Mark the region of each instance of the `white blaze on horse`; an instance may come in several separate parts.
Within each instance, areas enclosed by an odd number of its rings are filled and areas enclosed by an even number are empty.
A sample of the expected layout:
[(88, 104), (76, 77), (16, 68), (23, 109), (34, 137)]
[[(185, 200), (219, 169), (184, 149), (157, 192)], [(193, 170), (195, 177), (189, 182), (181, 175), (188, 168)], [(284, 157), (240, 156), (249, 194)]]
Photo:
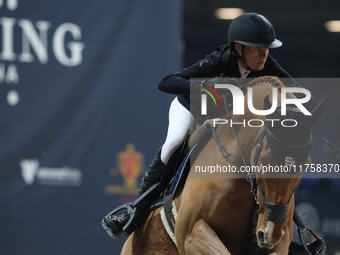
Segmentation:
[[(282, 116), (278, 109), (268, 116), (256, 115), (249, 110), (247, 100), (243, 99), (244, 116), (233, 114), (227, 118), (236, 122), (243, 118), (248, 119), (259, 119), (288, 117), (297, 119), (299, 125), (294, 128), (252, 127), (221, 125), (216, 126), (216, 132), (205, 145), (193, 163), (189, 175), (181, 192), (174, 200), (177, 213), (173, 241), (169, 236), (162, 222), (159, 208), (151, 212), (144, 225), (131, 234), (125, 243), (121, 253), (125, 255), (132, 254), (184, 254), (189, 255), (203, 254), (207, 255), (226, 254), (287, 254), (293, 235), (294, 191), (298, 186), (302, 175), (300, 171), (285, 173), (275, 173), (275, 175), (257, 173), (253, 175), (248, 175), (244, 172), (232, 173), (215, 173), (213, 177), (208, 173), (195, 173), (196, 166), (234, 165), (238, 170), (242, 166), (276, 166), (293, 162), (297, 164), (302, 164), (308, 162), (311, 145), (311, 129), (319, 114), (317, 109), (311, 110), (312, 116), (307, 116), (297, 109), (287, 110), (287, 116)], [(252, 107), (256, 109), (269, 109), (273, 100), (273, 87), (277, 92), (277, 107), (281, 106), (281, 91), (286, 87), (279, 79), (272, 77), (261, 77), (254, 80), (247, 85), (252, 88)], [(285, 93), (287, 99), (295, 99), (293, 93)], [(252, 225), (254, 217), (257, 221), (256, 228)], [(224, 156), (221, 152), (221, 146), (226, 150)], [(252, 186), (247, 178), (251, 179)]]

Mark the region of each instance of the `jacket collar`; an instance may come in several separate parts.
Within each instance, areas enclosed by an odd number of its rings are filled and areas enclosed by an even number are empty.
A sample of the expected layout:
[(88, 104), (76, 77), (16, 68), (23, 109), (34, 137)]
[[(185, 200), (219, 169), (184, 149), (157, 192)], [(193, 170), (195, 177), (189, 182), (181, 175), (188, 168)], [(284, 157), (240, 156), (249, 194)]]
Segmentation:
[[(231, 53), (230, 48), (228, 44), (226, 44), (219, 47), (218, 46), (218, 50), (221, 52), (222, 70), (222, 76), (227, 77), (229, 77), (240, 78), (241, 76), (238, 65), (238, 61), (237, 57), (233, 54)], [(247, 76), (247, 78), (252, 78), (264, 75), (265, 74), (269, 64), (271, 57), (269, 54), (265, 65), (262, 71), (256, 72), (251, 71)]]

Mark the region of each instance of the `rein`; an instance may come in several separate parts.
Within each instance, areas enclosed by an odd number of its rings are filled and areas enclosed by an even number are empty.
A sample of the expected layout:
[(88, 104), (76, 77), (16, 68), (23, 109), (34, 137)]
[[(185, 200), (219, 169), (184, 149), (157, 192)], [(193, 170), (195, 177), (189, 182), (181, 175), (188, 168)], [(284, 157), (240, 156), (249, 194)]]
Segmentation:
[[(267, 220), (272, 221), (275, 225), (284, 221), (288, 210), (289, 209), (292, 196), (295, 190), (292, 191), (287, 203), (277, 203), (269, 201), (266, 197), (260, 186), (257, 183), (255, 174), (248, 174), (251, 176), (250, 183), (254, 188), (253, 195), (256, 202), (260, 207), (258, 212), (262, 212), (266, 208), (268, 209)], [(275, 141), (279, 141), (270, 131), (265, 125), (265, 129), (258, 139), (257, 148), (255, 154), (254, 161), (254, 165), (258, 164), (259, 157), (261, 152), (263, 148), (263, 140), (266, 135), (270, 135), (271, 137), (275, 138)], [(261, 206), (256, 195), (258, 189), (261, 198), (262, 198), (263, 202)]]
[[(252, 194), (255, 201), (260, 208), (259, 209), (260, 212), (266, 208), (268, 209), (267, 220), (271, 221), (275, 224), (283, 222), (286, 217), (287, 212), (290, 206), (291, 198), (294, 192), (294, 189), (292, 192), (287, 203), (277, 203), (269, 201), (266, 197), (260, 186), (257, 182), (256, 178), (256, 174), (251, 172), (247, 172), (247, 181), (251, 184), (250, 190)], [(223, 145), (220, 140), (218, 136), (216, 131), (216, 127), (211, 127), (212, 129), (213, 136), (218, 146), (221, 153), (226, 160), (234, 165), (238, 167), (247, 166), (247, 164), (235, 130), (233, 126), (231, 126), (232, 131), (240, 152), (242, 160), (242, 162), (240, 162), (231, 155)], [(257, 140), (256, 150), (254, 158), (254, 165), (258, 164), (260, 154), (263, 148), (263, 141), (265, 136), (268, 135), (276, 142), (281, 146), (285, 147), (300, 148), (305, 148), (311, 144), (311, 139), (306, 143), (302, 145), (292, 146), (286, 144), (281, 141), (265, 126), (264, 130)], [(223, 94), (223, 100), (226, 113), (229, 124), (231, 121), (231, 117), (226, 102), (226, 98)], [(261, 206), (257, 196), (258, 192), (263, 201)]]
[[(287, 203), (277, 203), (269, 201), (266, 197), (260, 186), (257, 182), (255, 173), (247, 172), (247, 180), (250, 184), (250, 190), (256, 203), (259, 207), (260, 212), (267, 208), (268, 211), (267, 216), (267, 220), (271, 221), (275, 224), (283, 222), (285, 220), (287, 212), (290, 206), (292, 196), (295, 190), (293, 190)], [(326, 249), (326, 245), (323, 239), (318, 236), (309, 228), (305, 226), (298, 215), (295, 210), (294, 215), (294, 221), (297, 226), (298, 234), (300, 241), (305, 252), (309, 255), (318, 254)], [(300, 145), (290, 145), (283, 142), (279, 139), (265, 126), (263, 133), (258, 137), (256, 146), (257, 146), (254, 159), (255, 166), (258, 164), (260, 154), (263, 148), (263, 141), (265, 136), (267, 135), (281, 147), (292, 149), (302, 149), (312, 145), (312, 135), (307, 143)], [(240, 162), (231, 155), (222, 144), (216, 132), (216, 127), (211, 126), (213, 136), (223, 157), (229, 162), (239, 167), (243, 166), (247, 166), (242, 149), (240, 145), (238, 137), (232, 125), (231, 126), (232, 132), (237, 144), (242, 158), (242, 162)], [(306, 231), (312, 234), (317, 239), (312, 244), (317, 243), (317, 250), (311, 252), (302, 235)], [(226, 98), (223, 94), (223, 101), (229, 123), (231, 122), (231, 119), (228, 108), (226, 104)], [(258, 191), (263, 202), (261, 206), (256, 195)]]
[[(288, 202), (284, 204), (272, 202), (267, 199), (265, 195), (260, 186), (257, 182), (255, 173), (247, 172), (247, 180), (251, 186), (250, 190), (256, 203), (260, 207), (259, 210), (261, 213), (267, 207), (268, 211), (267, 219), (275, 224), (283, 222), (285, 218), (290, 205), (291, 198), (294, 192), (294, 189), (291, 194)], [(212, 127), (213, 136), (219, 148), (221, 153), (226, 160), (234, 165), (238, 167), (247, 166), (246, 161), (240, 162), (232, 156), (226, 149), (221, 142), (216, 132), (216, 127)], [(254, 160), (256, 166), (257, 165), (259, 158), (261, 152), (263, 147), (263, 139), (267, 133), (265, 128), (265, 130), (260, 136), (258, 140), (257, 147), (255, 154)], [(257, 196), (258, 190), (263, 202), (261, 206)], [(238, 142), (238, 138), (236, 135), (235, 138)]]

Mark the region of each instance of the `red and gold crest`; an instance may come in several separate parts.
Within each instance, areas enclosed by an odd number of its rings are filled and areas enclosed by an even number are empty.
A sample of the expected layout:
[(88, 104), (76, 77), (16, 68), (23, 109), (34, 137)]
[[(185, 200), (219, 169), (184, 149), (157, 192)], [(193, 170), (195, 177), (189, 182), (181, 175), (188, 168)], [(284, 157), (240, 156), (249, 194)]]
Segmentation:
[(124, 180), (124, 185), (107, 185), (105, 188), (105, 193), (110, 194), (124, 194), (137, 195), (137, 180), (140, 174), (142, 173), (144, 165), (144, 159), (143, 154), (135, 150), (135, 146), (132, 144), (127, 144), (125, 150), (118, 153), (117, 156), (117, 167), (112, 169), (111, 170), (111, 175), (116, 176), (120, 174)]
[(142, 170), (143, 162), (143, 157), (141, 153), (136, 151), (134, 145), (132, 144), (127, 144), (126, 149), (126, 150), (119, 153), (117, 157), (118, 167), (125, 181), (126, 185), (130, 188), (136, 187), (136, 181)]

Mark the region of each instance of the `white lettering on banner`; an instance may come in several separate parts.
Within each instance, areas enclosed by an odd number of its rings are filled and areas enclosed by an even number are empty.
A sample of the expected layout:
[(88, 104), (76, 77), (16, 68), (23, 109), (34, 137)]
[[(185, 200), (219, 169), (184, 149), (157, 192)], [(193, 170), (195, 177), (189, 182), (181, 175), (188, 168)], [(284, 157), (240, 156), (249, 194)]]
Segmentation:
[(64, 47), (65, 35), (67, 32), (71, 33), (75, 40), (81, 40), (81, 31), (79, 27), (74, 24), (70, 23), (64, 23), (58, 27), (55, 33), (53, 40), (53, 48), (56, 59), (62, 64), (66, 66), (74, 66), (79, 65), (82, 61), (82, 51), (84, 48), (84, 44), (80, 42), (69, 42), (68, 47), (71, 52), (71, 56), (69, 58), (67, 55)]
[(5, 79), (5, 74), (6, 68), (5, 70), (5, 65), (1, 63), (0, 66), (0, 82), (3, 82)]
[(19, 94), (14, 90), (12, 90), (8, 92), (7, 97), (7, 101), (9, 105), (14, 106), (18, 104), (20, 99), (19, 96)]
[(26, 184), (29, 185), (33, 184), (35, 177), (37, 170), (38, 172), (39, 166), (39, 162), (36, 160), (22, 160), (20, 161), (21, 169), (21, 173)]
[[(35, 61), (45, 65), (49, 63), (51, 52), (58, 63), (67, 67), (74, 67), (83, 63), (83, 53), (85, 45), (82, 41), (82, 29), (77, 25), (70, 22), (65, 22), (56, 26), (52, 26), (51, 22), (42, 20), (34, 21), (25, 18), (19, 19), (11, 17), (0, 17), (0, 61), (8, 62), (12, 62), (16, 61), (24, 63), (32, 63)], [(15, 63), (0, 63), (0, 83), (15, 84), (19, 84), (19, 74)], [(17, 0), (0, 0), (0, 8), (6, 8), (11, 11), (17, 10), (19, 1)], [(19, 93), (12, 88), (7, 94), (7, 101), (9, 105), (13, 106), (18, 104), (19, 100)], [(54, 31), (50, 31), (52, 27), (56, 27)], [(21, 45), (17, 42), (21, 37)]]
[[(21, 27), (22, 39), (22, 51), (18, 58), (19, 62), (32, 63), (34, 60), (34, 56), (31, 51), (32, 49), (40, 63), (44, 64), (48, 63), (48, 31), (51, 26), (50, 22), (46, 21), (37, 21), (34, 26), (31, 20), (23, 19), (17, 21), (13, 18), (3, 17), (0, 20), (0, 25), (2, 28), (2, 48), (0, 54), (0, 60), (8, 61), (12, 61), (16, 60), (16, 54), (13, 47), (14, 43), (14, 34), (15, 24), (18, 23), (18, 27)], [(70, 23), (63, 23), (56, 28), (52, 41), (52, 47), (55, 58), (61, 64), (65, 66), (76, 66), (82, 64), (82, 55), (85, 45), (80, 41), (82, 37), (81, 29), (76, 24)], [(67, 43), (65, 43), (65, 38), (67, 33), (71, 34), (74, 40)], [(70, 52), (70, 56), (67, 55), (65, 45)]]
[(7, 2), (7, 9), (13, 11), (11, 10), (15, 10), (18, 6), (18, 0), (0, 0), (0, 8), (2, 8), (4, 4), (4, 2)]
[(11, 61), (15, 60), (15, 54), (13, 48), (13, 28), (16, 21), (14, 18), (8, 18), (2, 17), (4, 18), (0, 18), (0, 24), (2, 28), (2, 50), (0, 53), (0, 59), (2, 60)]
[(17, 69), (15, 65), (13, 64), (9, 64), (7, 68), (6, 68), (5, 64), (1, 63), (0, 64), (0, 83), (4, 82), (10, 84), (17, 84), (19, 81), (19, 77)]
[(33, 62), (34, 58), (29, 49), (32, 48), (36, 54), (41, 64), (45, 64), (48, 62), (47, 43), (47, 32), (50, 26), (50, 23), (46, 21), (40, 21), (36, 22), (36, 26), (39, 31), (39, 36), (30, 20), (23, 19), (19, 20), (18, 24), (22, 29), (22, 53), (19, 57), (19, 60), (23, 62)]

